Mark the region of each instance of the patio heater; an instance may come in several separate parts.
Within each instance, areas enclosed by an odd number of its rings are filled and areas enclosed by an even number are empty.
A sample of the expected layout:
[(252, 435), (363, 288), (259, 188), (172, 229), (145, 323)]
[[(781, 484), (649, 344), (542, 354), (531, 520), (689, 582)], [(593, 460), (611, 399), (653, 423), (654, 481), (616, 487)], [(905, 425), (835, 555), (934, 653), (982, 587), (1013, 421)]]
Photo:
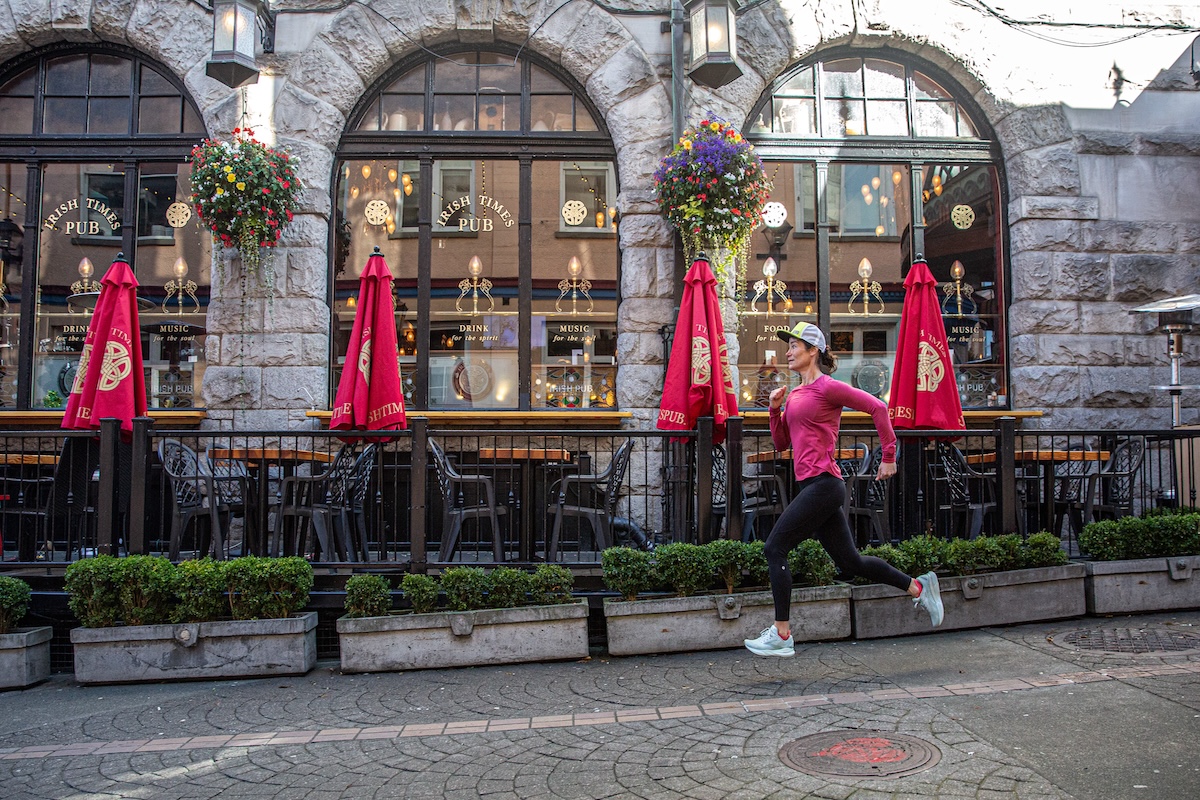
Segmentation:
[(1178, 428), (1181, 424), (1181, 397), (1184, 390), (1194, 390), (1200, 388), (1196, 385), (1182, 385), (1181, 380), (1181, 363), (1183, 356), (1183, 334), (1191, 331), (1193, 327), (1193, 310), (1200, 307), (1200, 294), (1193, 294), (1156, 301), (1131, 309), (1131, 313), (1158, 313), (1159, 327), (1168, 334), (1168, 353), (1171, 364), (1171, 384), (1163, 386), (1154, 386), (1155, 389), (1168, 391), (1172, 399), (1172, 426)]

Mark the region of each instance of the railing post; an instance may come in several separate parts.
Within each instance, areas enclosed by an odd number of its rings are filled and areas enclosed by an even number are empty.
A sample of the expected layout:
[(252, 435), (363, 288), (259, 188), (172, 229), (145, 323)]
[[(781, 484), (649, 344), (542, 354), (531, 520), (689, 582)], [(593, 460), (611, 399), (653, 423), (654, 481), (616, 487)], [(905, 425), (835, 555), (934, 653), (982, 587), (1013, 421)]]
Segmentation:
[(712, 515), (712, 497), (713, 485), (712, 462), (714, 420), (708, 416), (697, 419), (696, 464), (696, 478), (697, 508), (695, 541), (702, 544), (708, 541)]
[(727, 420), (726, 458), (727, 470), (726, 493), (726, 538), (736, 541), (741, 541), (743, 520), (743, 432), (742, 428), (743, 420), (739, 417), (732, 417)]
[(131, 554), (148, 554), (145, 529), (150, 463), (151, 442), (154, 420), (149, 417), (136, 417), (133, 422), (131, 462), (132, 460), (131, 491), (129, 505), (127, 550)]
[(997, 456), (996, 464), (997, 510), (1000, 521), (1001, 533), (1014, 533), (1020, 530), (1017, 518), (1018, 510), (1016, 482), (1015, 445), (1015, 430), (1016, 418), (1008, 416), (1001, 416), (994, 422)]
[(120, 420), (115, 418), (103, 418), (100, 425), (99, 481), (97, 504), (97, 547), (96, 551), (98, 555), (117, 555), (115, 529), (117, 524), (116, 503), (116, 489), (119, 466), (117, 462), (117, 449), (120, 432)]
[(423, 417), (410, 417), (412, 437), (409, 524), (411, 535), (411, 568), (413, 572), (424, 573), (427, 569), (426, 545), (427, 539), (427, 513), (426, 500), (428, 432), (428, 420)]

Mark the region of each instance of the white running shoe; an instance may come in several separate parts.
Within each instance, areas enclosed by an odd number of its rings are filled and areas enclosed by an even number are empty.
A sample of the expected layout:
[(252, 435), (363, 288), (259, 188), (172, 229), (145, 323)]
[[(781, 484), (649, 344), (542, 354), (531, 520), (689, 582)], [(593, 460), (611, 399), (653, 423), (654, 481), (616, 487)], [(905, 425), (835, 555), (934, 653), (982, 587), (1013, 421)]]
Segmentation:
[(763, 630), (757, 638), (744, 640), (745, 647), (757, 655), (789, 657), (794, 656), (794, 645), (793, 638), (783, 639), (779, 636), (775, 625), (771, 626)]
[(933, 627), (938, 627), (942, 623), (944, 615), (943, 603), (940, 597), (940, 590), (937, 575), (931, 570), (917, 578), (922, 587), (921, 595), (914, 599), (914, 607), (923, 609), (928, 612)]

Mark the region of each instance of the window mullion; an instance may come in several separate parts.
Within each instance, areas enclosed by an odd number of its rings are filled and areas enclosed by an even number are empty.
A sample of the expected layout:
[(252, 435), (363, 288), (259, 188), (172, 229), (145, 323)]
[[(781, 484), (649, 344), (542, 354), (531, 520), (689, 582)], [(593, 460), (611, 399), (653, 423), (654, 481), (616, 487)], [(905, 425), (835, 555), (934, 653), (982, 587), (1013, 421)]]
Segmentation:
[(827, 200), (827, 194), (830, 163), (826, 160), (819, 160), (815, 163), (816, 217), (816, 237), (818, 326), (823, 330), (830, 330), (831, 310), (830, 245), (830, 227)]
[[(413, 404), (418, 408), (429, 408), (429, 397), (430, 358), (429, 351), (431, 336), (431, 301), (432, 225), (433, 207), (432, 203), (434, 162), (432, 156), (422, 156), (419, 161), (419, 184), (421, 189), (418, 202), (418, 276), (417, 317), (416, 332), (418, 347)], [(427, 96), (427, 105), (431, 105), (431, 97)]]
[(518, 359), (519, 409), (523, 411), (531, 410), (532, 370), (532, 294), (533, 290), (532, 267), (532, 160), (528, 155), (519, 158), (518, 239), (518, 289), (519, 299), (518, 332), (520, 345)]

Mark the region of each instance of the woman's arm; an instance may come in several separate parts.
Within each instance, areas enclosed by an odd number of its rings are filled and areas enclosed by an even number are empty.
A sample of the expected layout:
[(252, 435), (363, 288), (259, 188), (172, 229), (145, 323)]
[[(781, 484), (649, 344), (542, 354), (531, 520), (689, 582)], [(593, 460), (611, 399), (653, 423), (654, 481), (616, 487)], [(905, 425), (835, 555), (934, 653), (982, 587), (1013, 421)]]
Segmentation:
[[(781, 387), (772, 393), (769, 411), (769, 420), (773, 446), (778, 451), (783, 451), (791, 447), (790, 431), (783, 415), (783, 410), (789, 395), (787, 388)], [(781, 400), (776, 400), (778, 394), (782, 394)], [(777, 407), (774, 402), (780, 403)]]
[(880, 399), (866, 392), (836, 380), (829, 381), (828, 396), (831, 401), (854, 410), (870, 414), (879, 437), (882, 450), (882, 463), (887, 464), (894, 464), (896, 459), (896, 436), (889, 417), (887, 405)]

